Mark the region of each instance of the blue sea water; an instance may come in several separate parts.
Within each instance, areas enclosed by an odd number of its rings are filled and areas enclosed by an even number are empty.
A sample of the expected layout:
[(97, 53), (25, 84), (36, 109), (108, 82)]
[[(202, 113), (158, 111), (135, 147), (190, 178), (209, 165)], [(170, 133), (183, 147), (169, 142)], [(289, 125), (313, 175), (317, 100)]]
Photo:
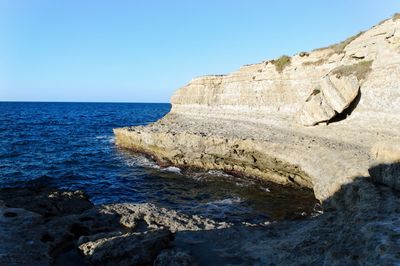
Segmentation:
[(159, 119), (170, 111), (170, 104), (120, 103), (47, 103), (25, 102), (0, 102), (0, 187), (10, 187), (31, 186), (39, 184), (52, 186), (63, 189), (84, 190), (95, 204), (122, 202), (144, 203), (149, 202), (165, 207), (176, 209), (186, 213), (203, 215), (211, 218), (236, 222), (255, 222), (273, 219), (296, 218), (311, 215), (315, 212), (315, 199), (309, 191), (291, 189), (250, 179), (231, 176), (219, 171), (197, 172), (183, 171), (176, 167), (161, 168), (144, 156), (115, 147), (112, 129), (118, 127), (149, 124)]

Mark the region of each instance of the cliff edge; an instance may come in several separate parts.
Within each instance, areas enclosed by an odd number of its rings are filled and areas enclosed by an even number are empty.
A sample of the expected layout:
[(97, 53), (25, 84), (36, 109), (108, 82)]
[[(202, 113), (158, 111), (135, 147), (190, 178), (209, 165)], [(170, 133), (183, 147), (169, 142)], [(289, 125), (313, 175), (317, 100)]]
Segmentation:
[[(329, 198), (343, 186), (360, 177), (371, 177), (380, 182), (399, 189), (398, 168), (393, 169), (392, 164), (400, 162), (400, 15), (395, 15), (368, 30), (329, 47), (299, 53), (291, 57), (283, 56), (277, 59), (244, 66), (237, 71), (228, 75), (206, 76), (193, 79), (171, 97), (172, 108), (169, 114), (155, 123), (145, 126), (119, 128), (114, 130), (118, 146), (149, 154), (162, 164), (171, 164), (183, 167), (197, 167), (205, 169), (218, 169), (273, 181), (282, 184), (312, 188), (317, 198), (322, 201)], [(390, 168), (373, 168), (379, 164), (390, 164)]]

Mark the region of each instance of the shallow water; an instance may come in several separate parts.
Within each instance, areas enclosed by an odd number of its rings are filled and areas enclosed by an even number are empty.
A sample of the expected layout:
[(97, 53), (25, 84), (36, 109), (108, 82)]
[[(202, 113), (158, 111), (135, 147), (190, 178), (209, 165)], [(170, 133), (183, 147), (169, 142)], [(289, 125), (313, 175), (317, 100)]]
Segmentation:
[(160, 168), (155, 163), (143, 156), (119, 149), (114, 145), (113, 128), (131, 125), (145, 125), (155, 121), (165, 115), (170, 109), (170, 104), (114, 103), (14, 103), (0, 102), (0, 187), (27, 186), (40, 183), (72, 190), (79, 189), (84, 190), (95, 204), (118, 202), (134, 202), (138, 203), (149, 202), (191, 214), (197, 214), (220, 220), (226, 220), (234, 222), (259, 222), (272, 219), (299, 218), (317, 213), (315, 209), (316, 200), (309, 191), (291, 189), (246, 178), (238, 178), (219, 171), (197, 172), (183, 171), (177, 167)]

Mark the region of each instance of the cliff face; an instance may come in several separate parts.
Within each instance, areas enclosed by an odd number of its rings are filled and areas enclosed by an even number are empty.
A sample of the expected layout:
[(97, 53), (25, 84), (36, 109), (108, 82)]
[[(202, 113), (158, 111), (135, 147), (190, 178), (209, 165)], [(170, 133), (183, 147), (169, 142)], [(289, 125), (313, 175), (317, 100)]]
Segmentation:
[(360, 87), (362, 96), (354, 114), (359, 119), (372, 114), (377, 117), (400, 113), (400, 93), (398, 79), (400, 72), (400, 20), (389, 19), (365, 32), (350, 38), (339, 44), (307, 53), (299, 53), (289, 59), (283, 58), (245, 66), (238, 71), (225, 76), (206, 76), (193, 79), (190, 83), (176, 92), (172, 97), (172, 113), (211, 117), (223, 117), (247, 120), (251, 119), (269, 122), (272, 115), (286, 118), (288, 123), (313, 124), (306, 119), (314, 118), (314, 123), (331, 119), (328, 115), (319, 119), (317, 114), (308, 114), (307, 110), (313, 97), (323, 95), (324, 101), (328, 107), (327, 113), (334, 111), (338, 113), (342, 112), (356, 96)]
[[(305, 186), (313, 189), (318, 199), (324, 200), (331, 196), (343, 185), (359, 177), (369, 177), (368, 169), (378, 162), (376, 153), (371, 151), (379, 150), (381, 143), (400, 143), (400, 20), (395, 16), (364, 32), (335, 45), (325, 48), (268, 61), (243, 67), (238, 71), (225, 76), (207, 76), (194, 79), (172, 96), (172, 111), (165, 117), (151, 126), (115, 129), (117, 145), (149, 154), (162, 163), (186, 167), (196, 167), (236, 172), (284, 184)], [(392, 159), (384, 163), (393, 163)]]

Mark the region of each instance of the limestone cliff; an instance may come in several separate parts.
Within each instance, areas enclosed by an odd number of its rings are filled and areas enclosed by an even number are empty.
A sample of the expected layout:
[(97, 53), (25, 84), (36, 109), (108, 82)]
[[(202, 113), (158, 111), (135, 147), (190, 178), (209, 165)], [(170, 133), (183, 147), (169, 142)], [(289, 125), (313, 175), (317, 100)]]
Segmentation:
[(271, 180), (282, 184), (297, 185), (313, 188), (318, 199), (325, 200), (336, 192), (342, 185), (350, 182), (356, 178), (369, 176), (368, 169), (376, 163), (376, 154), (370, 150), (381, 142), (400, 143), (400, 19), (396, 16), (338, 44), (308, 52), (302, 52), (290, 57), (284, 56), (278, 59), (245, 66), (230, 75), (196, 77), (172, 96), (172, 110), (166, 117), (155, 123), (145, 127), (114, 129), (118, 146), (132, 149), (149, 154), (162, 163), (172, 164), (185, 167), (197, 167), (209, 169), (219, 169)]

